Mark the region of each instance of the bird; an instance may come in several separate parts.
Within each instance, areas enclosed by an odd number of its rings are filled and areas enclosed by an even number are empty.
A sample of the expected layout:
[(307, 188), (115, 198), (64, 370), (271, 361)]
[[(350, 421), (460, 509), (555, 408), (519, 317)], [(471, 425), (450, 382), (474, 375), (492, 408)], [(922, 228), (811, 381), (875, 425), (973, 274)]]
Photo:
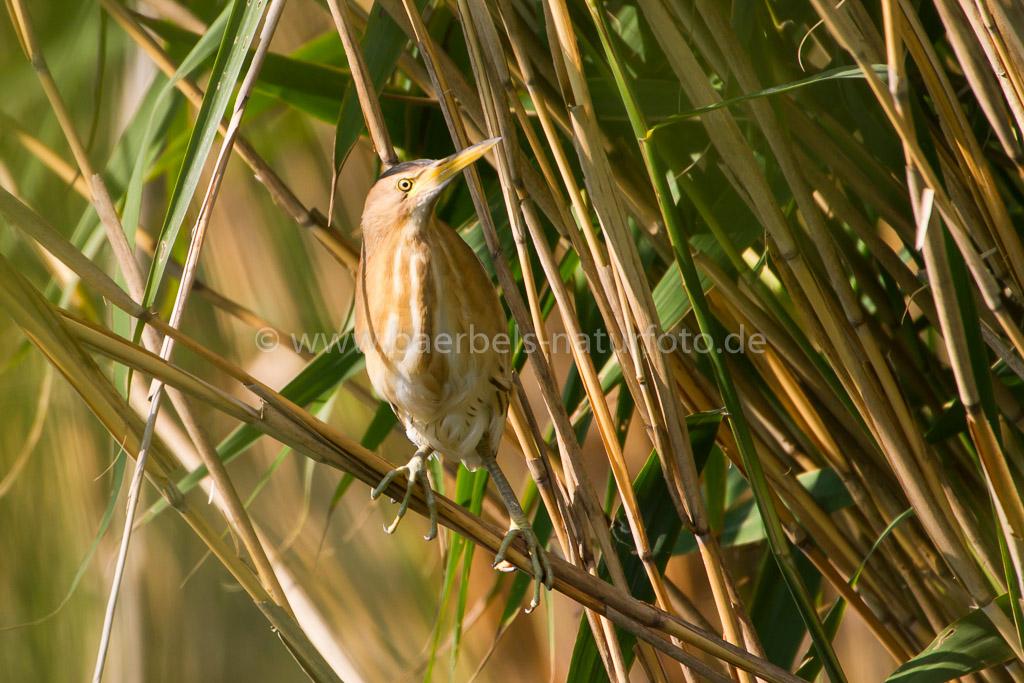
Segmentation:
[(518, 535), (523, 537), (529, 549), (536, 586), (528, 612), (539, 604), (541, 583), (549, 587), (554, 582), (550, 562), (495, 456), (505, 427), (512, 383), (511, 346), (507, 323), (497, 294), (480, 260), (459, 234), (433, 214), (442, 191), (466, 169), (502, 140), (493, 137), (440, 160), (423, 159), (403, 162), (386, 169), (366, 196), (360, 224), (362, 239), (356, 282), (354, 322), (355, 342), (365, 356), (367, 374), (377, 394), (388, 401), (417, 450), (406, 465), (391, 470), (370, 494), (375, 501), (396, 476), (406, 475), (407, 488), (396, 518), (384, 531), (393, 533), (407, 510), (416, 483), (423, 485), (430, 522), (429, 541), (437, 534), (436, 499), (427, 475), (426, 460), (438, 453), (475, 471), (481, 464), (486, 467), (508, 511), (510, 524), (492, 566), (505, 572), (515, 568), (504, 559), (508, 548)]

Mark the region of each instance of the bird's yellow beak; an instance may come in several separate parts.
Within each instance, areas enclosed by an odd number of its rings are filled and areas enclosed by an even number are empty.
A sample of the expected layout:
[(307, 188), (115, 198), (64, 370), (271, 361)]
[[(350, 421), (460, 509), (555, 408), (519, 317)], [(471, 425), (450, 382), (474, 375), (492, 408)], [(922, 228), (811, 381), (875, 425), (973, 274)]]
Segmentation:
[(434, 162), (422, 175), (420, 181), (421, 189), (430, 189), (443, 187), (454, 178), (465, 168), (480, 158), (500, 141), (501, 137), (495, 137), (475, 144), (446, 158)]

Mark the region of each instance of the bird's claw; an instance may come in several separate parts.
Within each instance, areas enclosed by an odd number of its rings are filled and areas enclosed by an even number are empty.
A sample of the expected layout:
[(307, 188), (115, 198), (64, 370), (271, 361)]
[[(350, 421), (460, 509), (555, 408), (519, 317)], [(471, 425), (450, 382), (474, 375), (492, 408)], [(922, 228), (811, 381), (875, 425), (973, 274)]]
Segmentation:
[(531, 525), (527, 522), (518, 523), (513, 519), (491, 567), (503, 572), (511, 572), (517, 568), (505, 559), (505, 553), (517, 536), (522, 535), (528, 546), (535, 582), (533, 596), (529, 607), (525, 610), (528, 615), (540, 604), (540, 593), (542, 584), (550, 590), (554, 582), (554, 575), (550, 562)]
[(427, 475), (425, 464), (426, 457), (422, 452), (417, 452), (407, 465), (396, 468), (389, 472), (371, 492), (371, 499), (376, 500), (398, 474), (402, 473), (406, 475), (407, 481), (406, 491), (396, 517), (392, 523), (384, 527), (384, 531), (389, 534), (393, 534), (408, 509), (412, 492), (418, 481), (423, 485), (430, 521), (430, 532), (424, 539), (431, 540), (437, 536), (436, 500)]

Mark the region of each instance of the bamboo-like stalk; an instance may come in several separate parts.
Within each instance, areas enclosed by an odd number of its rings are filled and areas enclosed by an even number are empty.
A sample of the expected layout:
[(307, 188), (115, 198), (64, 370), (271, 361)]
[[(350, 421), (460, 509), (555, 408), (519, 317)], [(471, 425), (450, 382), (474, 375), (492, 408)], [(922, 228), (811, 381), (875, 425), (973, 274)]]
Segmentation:
[[(945, 129), (947, 137), (958, 142), (951, 149), (964, 173), (964, 180), (969, 182), (969, 190), (975, 197), (975, 202), (959, 202), (960, 207), (977, 205), (986, 220), (972, 222), (988, 229), (1000, 246), (999, 252), (1011, 272), (1007, 284), (1013, 288), (1019, 299), (1024, 271), (1024, 247), (1015, 232), (1003, 200), (995, 190), (995, 183), (977, 140), (957, 102), (953, 88), (945, 73), (939, 66), (939, 60), (916, 13), (904, 2), (900, 2), (897, 26), (902, 34), (902, 40), (908, 47), (911, 56), (921, 71), (927, 88), (940, 112), (940, 121)], [(977, 240), (979, 230), (975, 230), (973, 236)], [(993, 266), (1002, 269), (997, 261)]]
[[(657, 606), (671, 612), (671, 603), (656, 565), (618, 440), (616, 430), (591, 358), (582, 347), (583, 334), (554, 258), (540, 224), (533, 202), (521, 191), (519, 197), (512, 197), (506, 189), (506, 202), (518, 243), (527, 241), (521, 233), (524, 225), (528, 230), (567, 331), (574, 360), (582, 376), (586, 393), (594, 410), (613, 474), (638, 553), (655, 593)], [(460, 2), (461, 19), (471, 50), (479, 83), (486, 85), (482, 89), (483, 110), (488, 116), (492, 127), (496, 126), (509, 148), (516, 149), (516, 144), (507, 107), (498, 97), (498, 85), (488, 78), (489, 74), (496, 74), (496, 80), (508, 83), (509, 77), (503, 56), (495, 54), (499, 38), (485, 8), (476, 3), (471, 7), (465, 2)], [(517, 155), (505, 155), (505, 163), (499, 164), (504, 188), (523, 188)], [(530, 261), (524, 250), (520, 260), (524, 265)], [(489, 62), (485, 61), (481, 44), (486, 45)]]
[(1014, 136), (1010, 122), (1012, 110), (1017, 116), (1018, 127), (1024, 119), (1024, 109), (1015, 101), (1008, 103), (1003, 100), (999, 93), (1000, 83), (990, 70), (986, 69), (983, 62), (985, 58), (981, 51), (981, 46), (971, 37), (969, 28), (953, 13), (955, 9), (950, 0), (938, 0), (935, 5), (947, 33), (948, 39), (969, 82), (975, 95), (1007, 156), (1016, 163), (1018, 172), (1023, 173), (1021, 143)]
[[(991, 276), (970, 244), (959, 218), (917, 143), (908, 116), (902, 115), (895, 100), (874, 74), (865, 72), (866, 78), (879, 103), (903, 141), (908, 163), (920, 176), (924, 187), (928, 187), (934, 193), (935, 204), (948, 226), (986, 302), (1015, 346), (1020, 353), (1020, 334), (1014, 323), (1008, 320), (1006, 312)], [(993, 622), (1010, 645), (1020, 657), (1020, 642), (1002, 613), (991, 608), (991, 596), (973, 564), (962, 562), (955, 558), (947, 558), (960, 576), (976, 604), (993, 617)], [(848, 50), (863, 71), (868, 68), (867, 59), (855, 37), (855, 33), (843, 17), (827, 4), (813, 0), (816, 10), (844, 48)], [(944, 499), (935, 499), (940, 505), (949, 506)], [(925, 476), (930, 470), (924, 469)]]
[(969, 23), (990, 64), (991, 71), (996, 74), (1005, 74), (1006, 77), (1000, 80), (1005, 100), (1013, 113), (1019, 130), (1024, 124), (1024, 85), (1020, 84), (1021, 76), (1015, 72), (1011, 77), (1010, 73), (1015, 71), (1007, 62), (1008, 55), (1004, 45), (1000, 45), (1000, 38), (994, 25), (993, 21), (986, 21), (986, 14), (991, 15), (987, 7), (982, 4), (966, 2), (961, 0), (960, 5), (963, 14)]
[[(524, 183), (519, 153), (508, 153), (519, 148), (506, 106), (499, 98), (500, 90), (490, 76), (496, 71), (498, 81), (508, 82), (507, 66), (502, 59), (494, 59), (493, 50), (497, 36), (492, 27), (492, 35), (477, 36), (478, 29), (471, 24), (469, 10), (464, 1), (459, 2), (460, 16), (480, 90), (480, 98), (489, 134), (495, 134), (503, 139), (505, 154), (499, 154), (497, 167), (502, 181), (501, 185), (521, 269), (534, 329), (538, 336), (537, 342), (547, 357), (550, 346), (542, 314), (539, 295), (532, 264), (527, 247), (526, 228), (529, 219), (522, 208), (517, 210), (516, 204), (522, 201)], [(489, 53), (490, 61), (486, 63), (481, 52), (481, 41), (490, 47)], [(553, 257), (551, 262), (544, 264), (545, 273), (548, 277), (549, 286), (556, 287), (556, 283), (551, 280), (549, 266), (553, 265)], [(555, 290), (556, 299), (560, 294)]]
[(981, 463), (1008, 544), (1018, 591), (1024, 590), (1024, 574), (1022, 536), (1021, 530), (1024, 523), (1024, 506), (1013, 483), (1013, 476), (1002, 448), (984, 411), (967, 348), (963, 341), (966, 337), (960, 310), (955, 295), (941, 227), (934, 217), (925, 237), (923, 252), (937, 306), (939, 319), (949, 353), (961, 400), (965, 407), (971, 435)]
[(352, 24), (347, 3), (339, 0), (328, 0), (328, 5), (337, 30), (344, 48), (347, 60), (353, 77), (352, 82), (356, 90), (363, 115), (374, 148), (386, 168), (399, 162), (389, 136), (364, 57), (358, 43)]
[(816, 9), (832, 32), (860, 66), (880, 105), (904, 142), (908, 155), (922, 178), (924, 185), (934, 193), (934, 203), (949, 227), (981, 292), (985, 303), (996, 316), (1017, 352), (1024, 356), (1024, 335), (1010, 316), (1004, 305), (998, 285), (972, 244), (970, 238), (961, 218), (918, 144), (909, 123), (909, 119), (900, 115), (892, 101), (887, 90), (870, 67), (870, 62), (863, 52), (847, 21), (831, 7), (817, 0), (813, 0)]
[[(530, 59), (525, 55), (524, 34), (519, 28), (519, 21), (514, 11), (507, 3), (502, 3), (502, 19), (522, 75), (525, 87), (533, 99), (548, 143), (555, 156), (563, 183), (571, 198), (575, 213), (586, 237), (586, 246), (582, 243), (567, 209), (562, 210), (562, 229), (580, 256), (583, 269), (593, 288), (594, 295), (611, 337), (612, 347), (621, 367), (634, 370), (623, 374), (627, 385), (640, 411), (640, 415), (660, 454), (669, 452), (666, 431), (658, 422), (647, 376), (635, 337), (626, 331), (628, 327), (622, 313), (630, 308), (619, 277), (609, 274), (610, 268), (589, 217), (589, 210), (585, 205), (548, 112), (545, 98), (540, 96), (533, 77)], [(553, 173), (546, 169), (545, 154), (535, 139), (530, 138), (530, 143), (546, 177), (552, 177)], [(684, 526), (689, 527), (688, 519), (683, 517)], [(510, 93), (509, 99), (515, 99), (514, 93)], [(560, 203), (556, 193), (556, 203)]]
[[(806, 499), (806, 492), (783, 471), (782, 463), (777, 464), (767, 447), (772, 441), (772, 437), (764, 437), (758, 442), (758, 451), (766, 455), (766, 465), (774, 485), (787, 503), (804, 523), (811, 536), (826, 548), (831, 547), (830, 558), (846, 574), (853, 572), (859, 562), (855, 551), (839, 531), (833, 528), (829, 517), (814, 515), (816, 504)], [(857, 474), (850, 469), (853, 462), (859, 470), (867, 467), (869, 462), (865, 453), (847, 460), (845, 456), (850, 451), (849, 444), (843, 450), (834, 445), (821, 449), (827, 456), (831, 453), (828, 462), (840, 476), (857, 504), (857, 509), (868, 517), (866, 535), (870, 537), (879, 534), (887, 525), (875, 499), (882, 491), (878, 483), (885, 481), (883, 475), (875, 469), (869, 474)], [(766, 361), (775, 377), (783, 382), (780, 399), (795, 401), (794, 410), (812, 419), (818, 417), (811, 402), (799, 404), (798, 400), (803, 395), (799, 384), (785, 385), (788, 372), (773, 360), (774, 354), (768, 351)], [(873, 574), (866, 574), (866, 582), (878, 597), (878, 604), (892, 609), (898, 616), (887, 620), (899, 624), (910, 618), (902, 609), (900, 597), (891, 581), (875, 582)], [(749, 389), (741, 392), (746, 402), (756, 398), (756, 394)], [(915, 570), (905, 566), (897, 575), (909, 578), (908, 573)], [(755, 428), (763, 417), (755, 412), (752, 416)], [(716, 285), (728, 287), (728, 283), (720, 277), (715, 280)], [(718, 270), (705, 263), (706, 273)], [(864, 485), (864, 481), (873, 481), (876, 485), (869, 488)], [(809, 522), (808, 513), (814, 516), (814, 527)], [(736, 378), (742, 382), (743, 374), (734, 374)], [(918, 598), (922, 603), (927, 601), (923, 594)], [(751, 359), (758, 363), (761, 356), (755, 356)], [(897, 504), (888, 497), (890, 507)], [(740, 328), (751, 323), (739, 322)], [(825, 433), (824, 438), (831, 440), (831, 436)], [(780, 513), (785, 514), (785, 509), (780, 508)], [(726, 443), (726, 452), (731, 453)], [(789, 524), (784, 520), (784, 528)]]
[[(811, 201), (804, 181), (785, 142), (785, 138), (777, 128), (774, 115), (764, 102), (754, 100), (750, 105), (754, 110), (770, 143), (775, 151), (801, 209), (801, 213), (815, 235), (821, 253), (830, 257), (833, 253), (828, 246), (818, 212)], [(738, 75), (743, 88), (752, 91), (760, 88), (760, 84), (756, 82), (743, 54), (734, 44), (735, 39), (727, 28), (717, 8), (707, 3), (698, 1), (697, 5), (715, 37), (718, 47), (722, 48), (733, 69)], [(871, 335), (863, 333), (864, 328), (856, 322), (861, 319), (855, 303), (847, 296), (844, 306), (855, 329), (861, 330), (866, 349), (875, 348), (874, 357), (880, 357)], [(835, 260), (826, 267), (827, 272), (835, 274), (842, 271)], [(838, 280), (833, 280), (835, 290), (841, 293), (847, 291), (847, 287)], [(876, 362), (875, 367), (884, 372), (884, 366)]]
[[(622, 314), (626, 307), (621, 298), (624, 294), (617, 278), (611, 277), (606, 255), (597, 237), (581, 192), (573, 176), (544, 99), (540, 97), (534, 82), (531, 61), (525, 54), (524, 37), (513, 9), (503, 0), (501, 10), (502, 20), (527, 90), (533, 100), (549, 146), (555, 157), (561, 178), (575, 212), (576, 220), (557, 192), (552, 193), (555, 204), (559, 207), (560, 221), (555, 221), (556, 226), (565, 235), (580, 258), (584, 273), (593, 287), (595, 300), (607, 327), (612, 348), (622, 368), (631, 367), (638, 370), (623, 375), (630, 392), (640, 409), (640, 415), (646, 427), (653, 435), (659, 450), (666, 449), (662, 439), (665, 429), (656, 429), (649, 409), (651, 398), (638, 364), (642, 363), (633, 336), (626, 333), (627, 326)], [(545, 151), (529, 126), (523, 125), (529, 143), (545, 177), (555, 188), (554, 173), (547, 163)], [(505, 83), (507, 97), (516, 107), (521, 123), (523, 118), (518, 96), (510, 83)], [(576, 227), (578, 221), (587, 242), (582, 240)]]

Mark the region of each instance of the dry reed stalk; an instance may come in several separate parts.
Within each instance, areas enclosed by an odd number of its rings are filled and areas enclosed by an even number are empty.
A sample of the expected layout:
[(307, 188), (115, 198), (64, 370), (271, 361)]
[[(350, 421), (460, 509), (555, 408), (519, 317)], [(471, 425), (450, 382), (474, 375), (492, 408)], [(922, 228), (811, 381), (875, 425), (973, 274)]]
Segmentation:
[[(916, 142), (909, 118), (901, 114), (898, 102), (882, 85), (874, 73), (868, 73), (867, 59), (859, 36), (845, 18), (831, 7), (814, 0), (815, 8), (833, 34), (860, 66), (879, 103), (903, 140), (909, 168), (920, 174), (921, 182), (934, 193), (935, 203), (946, 222), (985, 300), (1020, 353), (1020, 335), (1014, 323), (1008, 320), (992, 277), (970, 244), (958, 217), (949, 199), (941, 189), (930, 166), (926, 162)], [(1020, 657), (1020, 645), (1012, 626), (998, 609), (992, 608), (992, 597), (975, 565), (969, 561), (963, 561), (955, 549), (961, 542), (952, 528), (943, 529), (944, 524), (934, 525), (929, 530), (938, 546), (948, 548), (946, 559), (965, 585), (975, 605), (989, 614), (997, 628)], [(936, 512), (950, 509), (933, 472), (926, 466), (923, 471), (932, 492), (928, 506), (937, 505)], [(916, 487), (904, 476), (900, 476), (905, 490)], [(929, 516), (931, 522), (940, 522), (939, 518)], [(913, 444), (916, 452), (920, 447), (920, 442)]]
[[(525, 252), (526, 236), (522, 234), (524, 223), (529, 232), (529, 237), (538, 255), (567, 332), (574, 361), (583, 379), (585, 391), (596, 416), (600, 433), (638, 553), (655, 593), (657, 606), (671, 613), (671, 603), (656, 565), (618, 440), (618, 436), (592, 360), (582, 346), (583, 333), (532, 202), (526, 193), (518, 165), (518, 155), (509, 153), (499, 165), (503, 188), (520, 188), (516, 198), (506, 189), (506, 204), (518, 245), (524, 245), (520, 256), (529, 295), (532, 291), (525, 270), (525, 264), (529, 263), (529, 254)], [(503, 55), (497, 54), (499, 37), (485, 8), (476, 3), (471, 7), (460, 1), (461, 18), (479, 85), (485, 85), (481, 90), (484, 113), (489, 118), (490, 132), (500, 132), (508, 148), (518, 148), (508, 113), (509, 104), (499, 99), (499, 93), (507, 92), (510, 81)], [(485, 61), (481, 45), (486, 45), (489, 61)], [(507, 85), (499, 90), (491, 77), (496, 80)], [(535, 323), (539, 330), (543, 322), (538, 315)], [(684, 669), (688, 679), (692, 679), (691, 671)]]
[(589, 94), (566, 7), (560, 3), (545, 3), (550, 28), (555, 34), (552, 46), (559, 45), (569, 87), (563, 94), (573, 105), (569, 109), (586, 178), (613, 257), (613, 261), (626, 287), (630, 311), (639, 330), (646, 331), (641, 336), (647, 349), (655, 391), (668, 433), (669, 450), (658, 448), (665, 474), (681, 517), (695, 527), (714, 596), (729, 642), (743, 643), (737, 616), (731, 598), (730, 581), (722, 564), (717, 544), (709, 532), (684, 423), (678, 418), (680, 411), (678, 397), (666, 381), (666, 367), (662, 353), (652, 341), (660, 337), (660, 325), (649, 316), (653, 303), (645, 278), (639, 277), (635, 247), (627, 237), (625, 219), (610, 180), (610, 165), (597, 144)]
[(392, 145), (368, 70), (352, 25), (347, 3), (336, 0), (328, 0), (328, 5), (346, 54), (346, 58), (352, 73), (352, 82), (355, 87), (362, 112), (374, 148), (386, 168), (398, 164), (398, 158)]

